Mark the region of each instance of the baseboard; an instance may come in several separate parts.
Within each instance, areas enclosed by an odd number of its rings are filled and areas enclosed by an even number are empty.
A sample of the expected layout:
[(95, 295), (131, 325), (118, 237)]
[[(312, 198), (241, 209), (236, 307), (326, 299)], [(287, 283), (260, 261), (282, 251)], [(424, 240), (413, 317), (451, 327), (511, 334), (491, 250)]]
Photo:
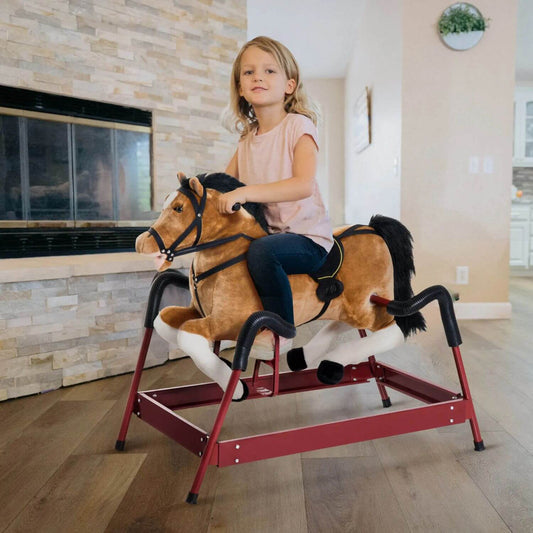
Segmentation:
[(456, 302), (454, 306), (456, 318), (464, 320), (471, 319), (511, 319), (512, 306), (510, 302), (492, 302), (466, 303)]

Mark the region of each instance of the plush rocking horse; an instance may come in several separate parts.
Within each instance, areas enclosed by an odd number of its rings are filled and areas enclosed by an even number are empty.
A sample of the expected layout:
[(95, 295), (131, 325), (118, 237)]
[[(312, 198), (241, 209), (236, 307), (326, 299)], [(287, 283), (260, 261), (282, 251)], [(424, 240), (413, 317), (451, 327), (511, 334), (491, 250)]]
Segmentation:
[[(230, 367), (211, 350), (211, 342), (222, 340), (236, 340), (242, 325), (250, 314), (261, 309), (262, 305), (247, 269), (246, 252), (252, 240), (266, 235), (267, 229), (261, 205), (248, 203), (231, 215), (220, 214), (216, 208), (215, 197), (244, 184), (226, 174), (216, 173), (187, 179), (182, 176), (180, 188), (166, 197), (160, 217), (149, 230), (138, 237), (136, 243), (137, 252), (154, 256), (158, 270), (163, 271), (170, 267), (175, 256), (196, 251), (190, 274), (191, 307), (165, 307), (153, 323), (156, 331), (169, 342), (175, 344), (190, 357), (201, 371), (225, 390), (231, 375)], [(368, 226), (342, 227), (335, 232), (335, 244), (324, 267), (315, 275), (294, 275), (289, 277), (293, 296), (295, 322), (297, 326), (318, 318), (333, 321), (325, 327), (304, 347), (290, 350), (287, 356), (289, 365), (292, 370), (318, 367), (318, 377), (323, 383), (334, 384), (342, 379), (344, 365), (358, 363), (371, 355), (390, 350), (402, 342), (406, 336), (426, 327), (421, 313), (397, 318), (390, 316), (384, 307), (371, 304), (370, 297), (375, 294), (388, 299), (406, 300), (413, 295), (409, 280), (414, 272), (410, 232), (399, 222), (383, 216), (374, 216)], [(328, 352), (328, 348), (339, 334), (351, 328), (370, 330), (373, 334), (341, 345)], [(236, 389), (233, 399), (237, 401), (246, 398), (247, 392), (243, 381)]]
[[(145, 332), (115, 449), (123, 451), (131, 415), (135, 415), (202, 458), (186, 502), (197, 503), (199, 490), (209, 465), (225, 466), (465, 422), (470, 421), (476, 451), (484, 448), (459, 348), (461, 341), (450, 295), (443, 286), (432, 286), (414, 296), (409, 282), (414, 272), (411, 235), (399, 221), (375, 215), (368, 225), (339, 228), (335, 232), (335, 243), (323, 267), (311, 275), (294, 275), (289, 277), (293, 295), (296, 326), (317, 319), (331, 320), (305, 347), (290, 350), (286, 356), (291, 372), (279, 372), (279, 335), (293, 338), (297, 330), (274, 313), (262, 310), (262, 305), (248, 272), (246, 254), (250, 242), (267, 234), (267, 227), (260, 204), (235, 205), (233, 215), (218, 214), (216, 196), (243, 185), (226, 174), (210, 174), (182, 180), (179, 189), (167, 196), (160, 216), (153, 226), (137, 238), (136, 251), (154, 256), (159, 273), (152, 283), (145, 319)], [(391, 405), (386, 386), (418, 400), (427, 405), (368, 416), (221, 441), (219, 436), (231, 402), (369, 382), (373, 378), (376, 382), (384, 407)], [(437, 299), (448, 344), (452, 349), (461, 389), (459, 393), (416, 377), (375, 359), (375, 355), (394, 348), (409, 335), (426, 327), (419, 309)], [(138, 389), (153, 329), (184, 351), (212, 382), (148, 391)], [(256, 359), (253, 376), (242, 378), (254, 339), (263, 326), (276, 333), (272, 360)], [(219, 404), (217, 416), (210, 433), (177, 414), (175, 410)], [(159, 312), (162, 292), (171, 285), (190, 289), (192, 300), (189, 307), (166, 306)], [(176, 256), (196, 252), (188, 281), (179, 271), (168, 270)], [(221, 340), (237, 340), (233, 364), (218, 357)], [(360, 337), (332, 347), (339, 334), (352, 328), (358, 329)], [(259, 374), (261, 363), (273, 367), (272, 375)]]

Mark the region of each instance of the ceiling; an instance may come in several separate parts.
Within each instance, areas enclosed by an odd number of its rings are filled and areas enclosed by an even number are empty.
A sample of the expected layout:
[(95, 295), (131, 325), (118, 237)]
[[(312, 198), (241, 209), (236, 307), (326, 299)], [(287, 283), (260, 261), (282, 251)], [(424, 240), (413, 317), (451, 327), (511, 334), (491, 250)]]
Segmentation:
[[(298, 62), (304, 78), (344, 78), (355, 42), (355, 23), (361, 16), (368, 0), (332, 0), (328, 2), (321, 0), (247, 0), (248, 20), (248, 39), (260, 35), (266, 35), (282, 41), (294, 54)], [(516, 63), (516, 80), (521, 81), (533, 81), (533, 0), (518, 0), (518, 17)], [(490, 12), (484, 15), (490, 17)]]
[(327, 2), (323, 0), (247, 0), (248, 26), (248, 38), (264, 35), (277, 39), (287, 46), (296, 58), (304, 78), (344, 78), (355, 42), (355, 24), (363, 10), (367, 0), (334, 0)]

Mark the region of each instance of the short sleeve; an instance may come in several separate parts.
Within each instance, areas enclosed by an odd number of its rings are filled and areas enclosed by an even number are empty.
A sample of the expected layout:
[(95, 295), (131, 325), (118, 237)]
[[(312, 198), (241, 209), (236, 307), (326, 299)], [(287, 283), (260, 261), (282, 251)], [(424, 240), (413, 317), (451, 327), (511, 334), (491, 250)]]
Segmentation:
[(318, 134), (317, 129), (313, 122), (307, 117), (303, 115), (299, 114), (294, 114), (293, 125), (292, 143), (294, 148), (301, 137), (306, 134), (311, 136), (318, 150), (319, 148), (318, 138)]

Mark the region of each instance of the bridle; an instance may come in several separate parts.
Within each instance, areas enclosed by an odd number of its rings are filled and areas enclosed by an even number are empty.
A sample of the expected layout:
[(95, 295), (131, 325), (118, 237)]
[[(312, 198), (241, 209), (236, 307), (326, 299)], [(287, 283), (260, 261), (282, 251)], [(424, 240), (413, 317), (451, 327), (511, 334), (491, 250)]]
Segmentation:
[[(177, 193), (181, 193), (189, 199), (193, 207), (195, 215), (193, 220), (180, 236), (169, 246), (167, 247), (158, 232), (152, 227), (148, 228), (148, 233), (153, 236), (159, 248), (160, 254), (165, 255), (168, 262), (172, 262), (175, 257), (228, 243), (238, 239), (242, 237), (251, 241), (256, 239), (243, 233), (239, 233), (232, 236), (200, 244), (198, 244), (201, 238), (202, 232), (202, 223), (207, 197), (207, 189), (205, 186), (199, 203), (196, 196), (190, 189), (184, 187), (180, 187)], [(175, 250), (189, 235), (196, 228), (196, 237), (193, 244), (178, 251)]]

